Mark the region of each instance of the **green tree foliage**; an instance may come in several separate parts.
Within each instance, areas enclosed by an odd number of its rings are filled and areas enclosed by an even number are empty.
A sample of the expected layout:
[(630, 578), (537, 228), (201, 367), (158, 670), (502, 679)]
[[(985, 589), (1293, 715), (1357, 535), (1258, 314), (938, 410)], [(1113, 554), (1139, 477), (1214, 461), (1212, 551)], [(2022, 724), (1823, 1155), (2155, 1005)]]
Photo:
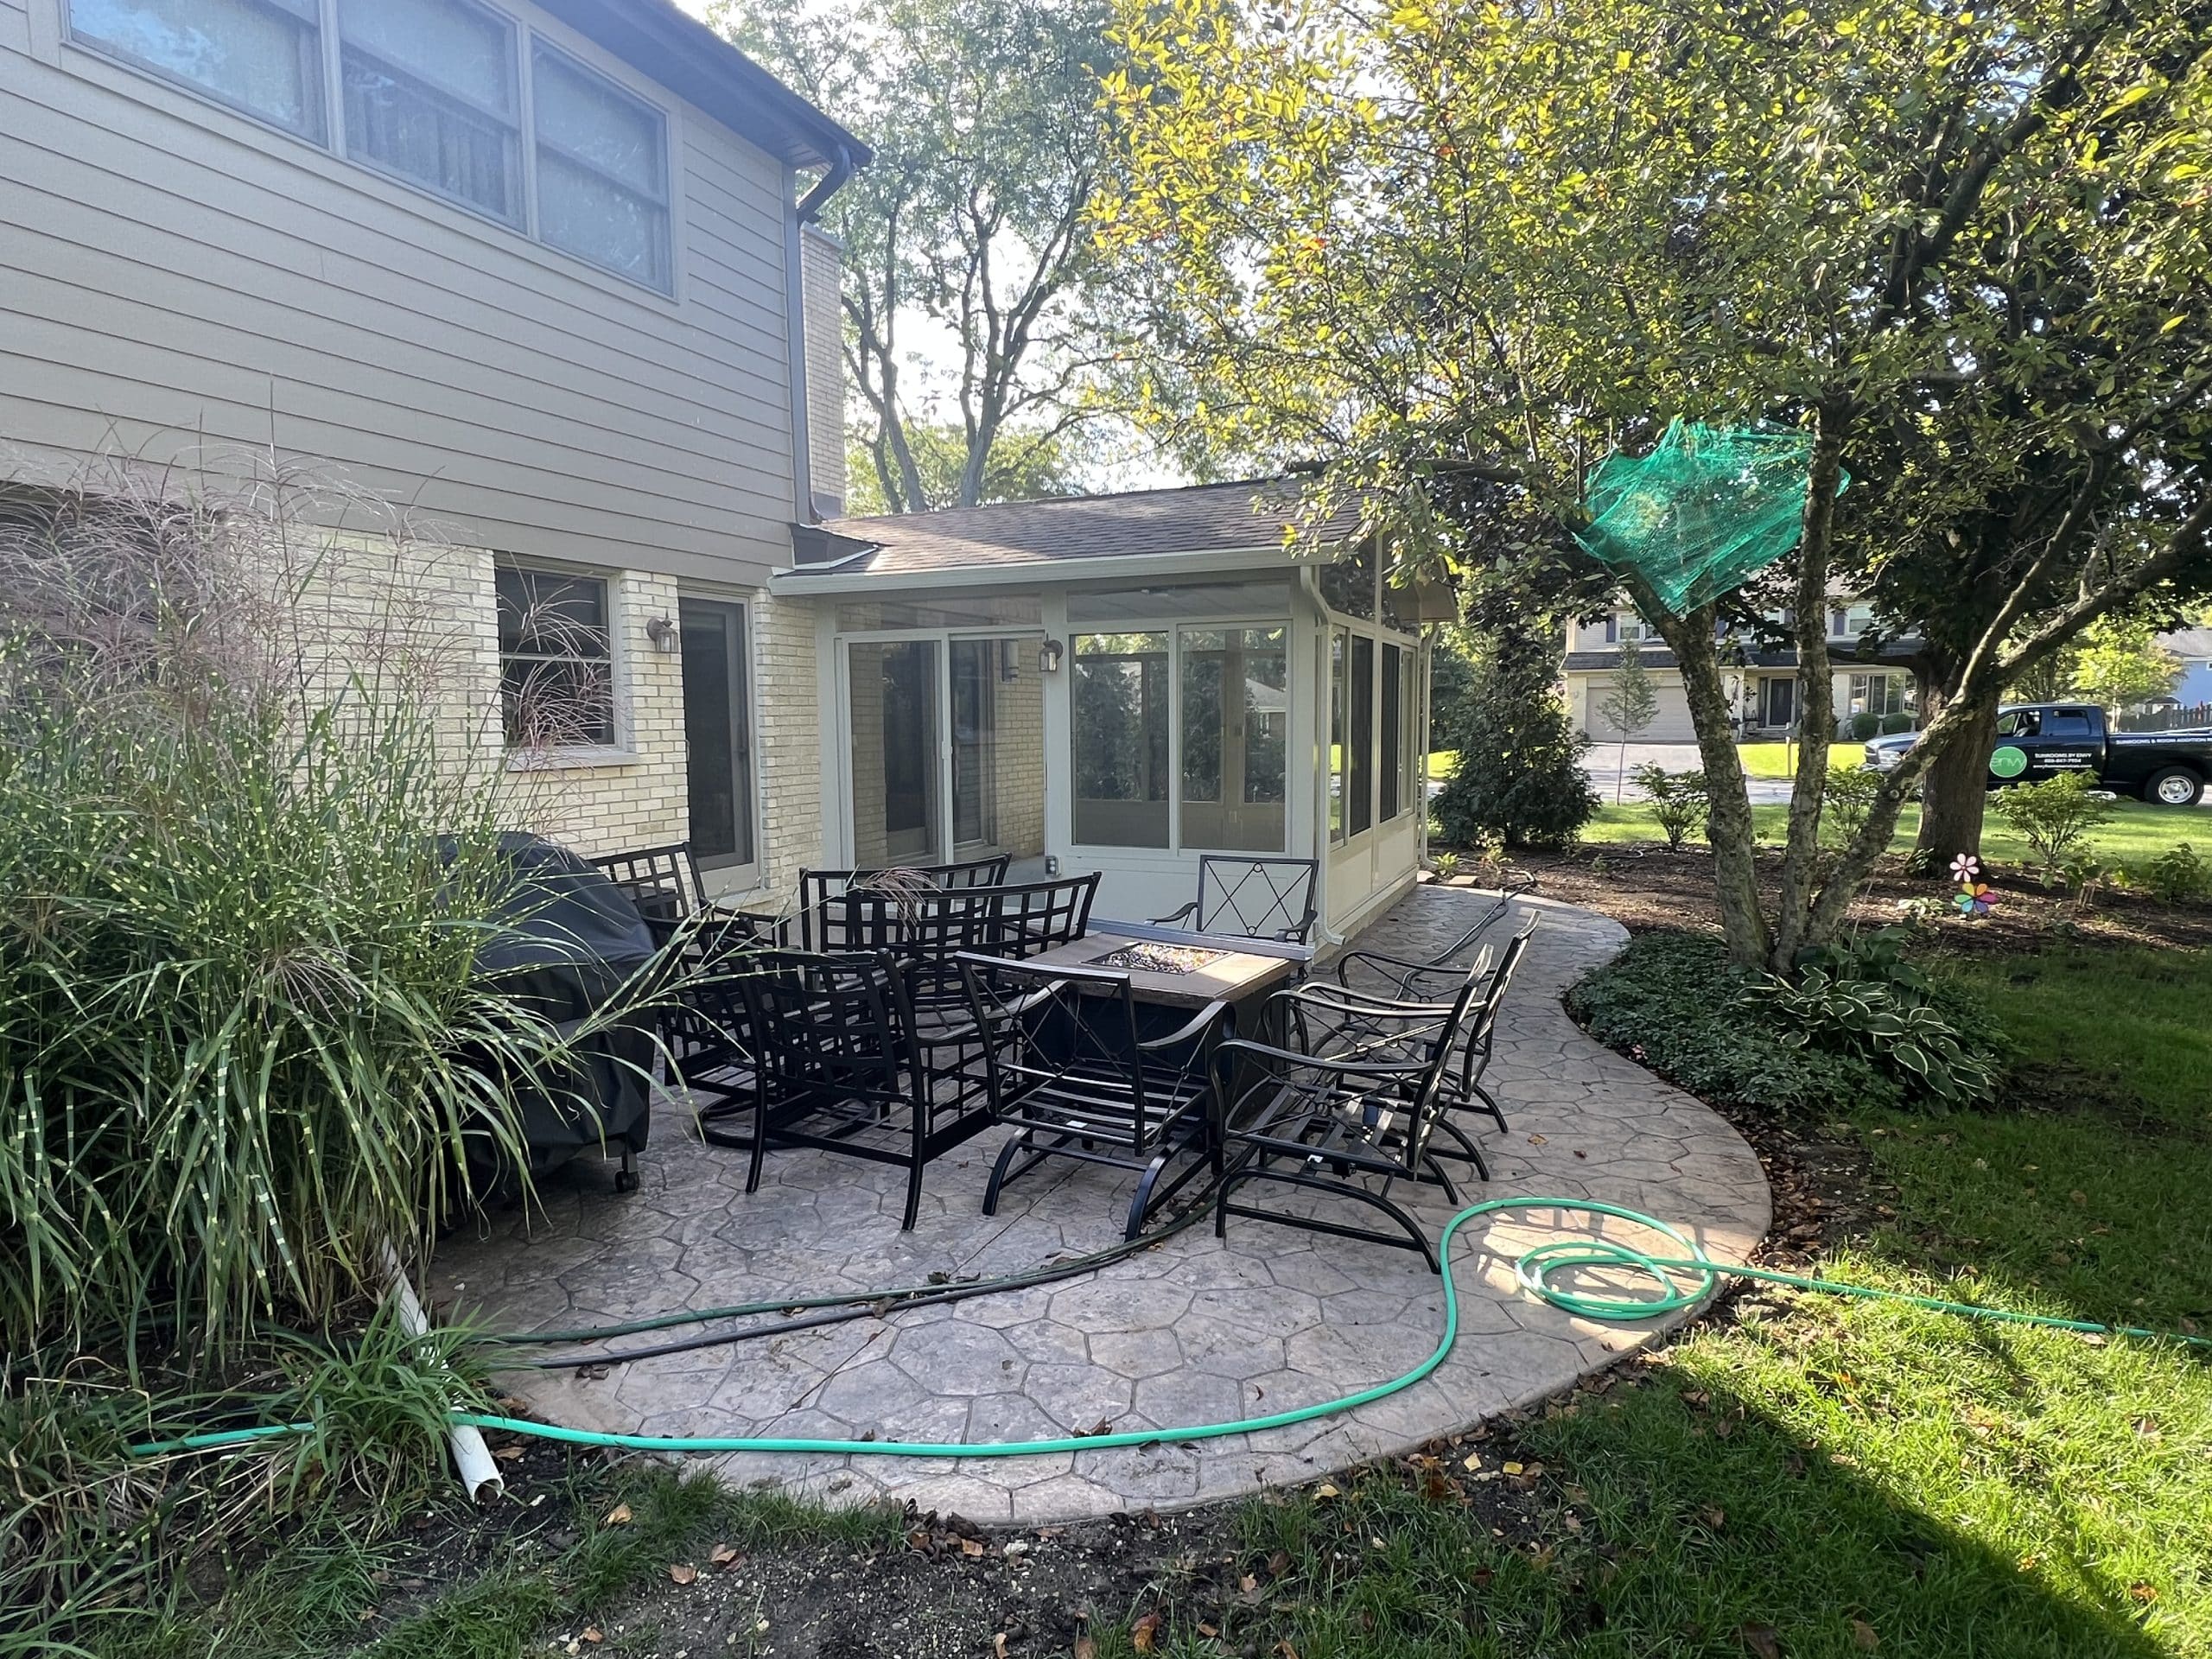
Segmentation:
[(1599, 804), (1583, 768), (1591, 740), (1576, 732), (1558, 687), (1558, 629), (1543, 618), (1500, 616), (1486, 629), (1471, 690), (1449, 740), (1457, 754), (1451, 776), (1436, 798), (1433, 810), (1445, 840), (1469, 846), (1499, 840), (1509, 847), (1564, 844), (1571, 840)]
[(2183, 670), (2179, 658), (2159, 644), (2152, 623), (2139, 616), (2113, 616), (2100, 620), (2084, 633), (2074, 675), (2074, 685), (2080, 694), (2113, 711), (2150, 701), (2171, 692)]
[[(1302, 11), (1199, 0), (1128, 1), (1120, 16), (1129, 61), (1105, 83), (1133, 162), (1098, 206), (1103, 235), (1200, 324), (1185, 345), (1212, 443), (1243, 454), (1311, 456), (1414, 547), (1576, 603), (1600, 580), (1564, 543), (1592, 468), (1613, 448), (1652, 443), (1669, 418), (1796, 425), (1814, 439), (1798, 553), (1724, 607), (1655, 618), (1681, 666), (1711, 789), (1716, 894), (1735, 958), (1787, 971), (1801, 946), (1829, 937), (1933, 761), (1970, 750), (1999, 690), (2107, 613), (2212, 582), (2212, 73), (2204, 1), (2169, 10), (2021, 0), (1971, 11), (1884, 0), (1822, 0), (1777, 14), (1711, 0), (1613, 0), (1504, 10), (1475, 0)], [(1825, 614), (1832, 577), (1876, 595), (1880, 615), (1934, 634), (1926, 734), (1884, 785), (1848, 848), (1821, 856), (1821, 785), (1834, 723)], [(1719, 622), (1787, 610), (1805, 735), (1779, 881), (1764, 887), (1715, 647)]]
[(825, 208), (825, 223), (843, 242), (846, 369), (858, 398), (870, 505), (899, 512), (997, 499), (1064, 461), (1063, 439), (1099, 413), (1121, 360), (1122, 332), (1084, 219), (1110, 155), (1097, 102), (1097, 76), (1117, 60), (1105, 36), (1106, 9), (1088, 0), (721, 0), (709, 14), (715, 27), (868, 142), (874, 156)]
[(1440, 628), (1432, 645), (1430, 663), (1430, 727), (1427, 747), (1433, 752), (1450, 747), (1449, 734), (1465, 716), (1466, 701), (1472, 694), (1477, 677), (1474, 657), (1459, 627)]
[(1658, 707), (1656, 684), (1643, 662), (1640, 645), (1632, 639), (1621, 643), (1618, 664), (1606, 693), (1599, 702), (1598, 709), (1618, 734), (1619, 765), (1617, 768), (1617, 804), (1624, 797), (1626, 746), (1656, 720)]

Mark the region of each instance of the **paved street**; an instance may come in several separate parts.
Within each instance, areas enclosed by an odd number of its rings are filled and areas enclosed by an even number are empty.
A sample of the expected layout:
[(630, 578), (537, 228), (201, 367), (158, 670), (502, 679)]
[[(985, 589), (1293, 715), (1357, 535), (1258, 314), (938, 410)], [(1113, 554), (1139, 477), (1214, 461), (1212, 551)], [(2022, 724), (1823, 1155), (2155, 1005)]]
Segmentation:
[[(1589, 753), (1586, 768), (1593, 786), (1607, 804), (1613, 804), (1623, 771), (1631, 775), (1643, 765), (1656, 764), (1673, 772), (1695, 769), (1701, 763), (1694, 743), (1630, 743), (1626, 746), (1624, 766), (1622, 745), (1600, 743)], [(1752, 803), (1787, 803), (1791, 791), (1788, 779), (1751, 779), (1750, 791)], [(1624, 798), (1631, 802), (1643, 798), (1632, 781), (1626, 784)]]

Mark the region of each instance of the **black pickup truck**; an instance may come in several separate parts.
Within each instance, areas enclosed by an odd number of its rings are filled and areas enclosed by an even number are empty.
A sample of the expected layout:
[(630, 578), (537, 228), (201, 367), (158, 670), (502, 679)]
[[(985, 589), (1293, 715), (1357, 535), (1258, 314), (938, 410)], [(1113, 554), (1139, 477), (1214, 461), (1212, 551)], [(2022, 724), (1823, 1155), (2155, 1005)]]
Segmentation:
[(2059, 702), (2007, 706), (2000, 710), (1990, 765), (1991, 785), (2042, 779), (2065, 771), (2089, 771), (2105, 788), (2162, 804), (2187, 807), (2197, 804), (2212, 776), (2212, 728), (2140, 733), (2109, 730), (2104, 710), (2095, 705)]

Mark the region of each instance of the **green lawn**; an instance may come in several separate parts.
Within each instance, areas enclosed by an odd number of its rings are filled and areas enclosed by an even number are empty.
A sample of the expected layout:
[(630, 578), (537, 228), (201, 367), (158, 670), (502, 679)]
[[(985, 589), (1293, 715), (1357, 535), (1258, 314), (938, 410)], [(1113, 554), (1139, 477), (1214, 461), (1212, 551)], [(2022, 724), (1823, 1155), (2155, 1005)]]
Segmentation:
[[(2164, 808), (2124, 799), (2114, 803), (2113, 817), (2093, 835), (2093, 847), (2104, 860), (2132, 864), (2146, 861), (2178, 842), (2192, 842), (2200, 851), (2212, 855), (2212, 813), (2200, 809)], [(1581, 833), (1583, 842), (1599, 844), (1662, 842), (1664, 838), (1647, 803), (1603, 805)], [(2031, 854), (2025, 843), (1992, 814), (1985, 823), (1983, 855), (1993, 862), (2009, 864), (2028, 861)], [(1786, 834), (1788, 807), (1783, 804), (1754, 805), (1753, 815), (1762, 840), (1779, 846)], [(1910, 851), (1918, 830), (1919, 809), (1916, 802), (1904, 808), (1891, 844), (1892, 852)], [(1692, 844), (1703, 845), (1700, 836), (1692, 837)]]
[[(1160, 1650), (1192, 1657), (1227, 1650), (1325, 1659), (1808, 1656), (2174, 1656), (2212, 1654), (2212, 1360), (2201, 1351), (1981, 1325), (1892, 1305), (1773, 1294), (1757, 1297), (1733, 1328), (1700, 1331), (1637, 1375), (1486, 1444), (1488, 1469), (1515, 1455), (1541, 1473), (1484, 1487), (1452, 1458), (1432, 1471), (1384, 1471), (1245, 1512), (1239, 1559), (1208, 1587), (1186, 1583), (1165, 1599)], [(2056, 1313), (2212, 1331), (2212, 957), (2202, 953), (2050, 954), (1957, 969), (1989, 996), (2022, 1046), (2021, 1072), (2046, 1091), (1969, 1115), (1858, 1114), (1833, 1132), (1859, 1139), (1896, 1199), (1874, 1234), (1821, 1269), (1849, 1280)]]
[[(1747, 776), (1766, 779), (1784, 779), (1794, 775), (1796, 750), (1792, 745), (1785, 753), (1785, 746), (1777, 741), (1738, 744), (1738, 753)], [(1830, 750), (1831, 770), (1847, 770), (1861, 765), (1863, 745), (1854, 741), (1840, 741)], [(1457, 752), (1437, 750), (1428, 755), (1428, 776), (1440, 782), (1448, 777)]]

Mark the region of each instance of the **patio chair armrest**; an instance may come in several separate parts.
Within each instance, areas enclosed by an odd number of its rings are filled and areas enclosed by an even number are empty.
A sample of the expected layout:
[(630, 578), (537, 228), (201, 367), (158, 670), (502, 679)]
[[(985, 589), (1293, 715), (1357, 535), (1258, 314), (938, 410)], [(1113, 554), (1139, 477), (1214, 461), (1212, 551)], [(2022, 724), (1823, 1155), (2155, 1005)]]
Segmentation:
[(1428, 1060), (1353, 1059), (1309, 1055), (1243, 1039), (1228, 1039), (1217, 1046), (1214, 1064), (1217, 1067), (1232, 1056), (1248, 1056), (1287, 1067), (1341, 1076), (1392, 1079), (1424, 1073), (1430, 1068)]
[(1456, 975), (1463, 977), (1477, 965), (1455, 963), (1444, 957), (1427, 962), (1398, 957), (1377, 951), (1363, 950), (1345, 953), (1336, 963), (1338, 985), (1350, 990), (1348, 974), (1354, 963), (1367, 967), (1406, 988), (1411, 980), (1424, 975)]
[(1448, 1013), (1453, 1004), (1448, 1001), (1432, 1001), (1417, 998), (1393, 997), (1376, 993), (1323, 982), (1294, 988), (1277, 995), (1313, 1007), (1341, 1011), (1386, 1011), (1405, 1013)]
[(1194, 899), (1187, 902), (1177, 910), (1165, 916), (1151, 918), (1152, 925), (1173, 925), (1193, 915), (1198, 907), (1198, 901)]
[(1201, 1034), (1211, 1026), (1220, 1020), (1228, 1011), (1229, 1005), (1226, 1001), (1217, 999), (1208, 1003), (1181, 1027), (1173, 1033), (1154, 1039), (1139, 1041), (1136, 1046), (1141, 1052), (1149, 1052), (1185, 1044)]

